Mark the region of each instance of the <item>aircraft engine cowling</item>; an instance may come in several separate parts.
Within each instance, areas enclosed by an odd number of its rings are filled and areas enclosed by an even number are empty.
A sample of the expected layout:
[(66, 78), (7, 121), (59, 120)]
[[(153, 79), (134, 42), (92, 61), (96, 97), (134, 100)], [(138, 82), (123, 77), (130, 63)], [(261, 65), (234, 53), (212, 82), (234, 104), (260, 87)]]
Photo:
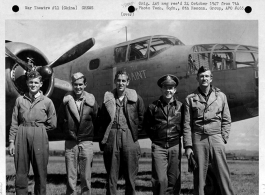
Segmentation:
[[(25, 76), (26, 71), (18, 64), (11, 58), (6, 56), (5, 60), (6, 66), (6, 93), (7, 101), (9, 97), (10, 98), (12, 99), (18, 97), (18, 96), (23, 94), (28, 91), (28, 89), (26, 83), (26, 74)], [(28, 44), (16, 42), (8, 42), (7, 44), (6, 42), (6, 47), (14, 54), (22, 60), (30, 64), (31, 63), (38, 66), (44, 66), (48, 64), (48, 60), (44, 54), (39, 50), (33, 46), (32, 46)], [(43, 81), (43, 85), (41, 88), (42, 91), (45, 96), (49, 96), (52, 94), (54, 83), (54, 79), (53, 75), (48, 79)]]
[[(12, 117), (12, 113), (16, 98), (21, 95), (28, 91), (26, 83), (26, 74), (25, 76), (26, 71), (18, 64), (11, 58), (6, 56), (5, 59), (6, 68), (5, 72), (6, 82), (6, 119), (7, 131), (6, 138), (8, 141), (9, 130), (11, 122)], [(14, 42), (7, 42), (6, 46), (11, 52), (22, 60), (28, 63), (32, 63), (38, 66), (44, 66), (48, 64), (48, 60), (42, 52), (36, 48), (30, 45), (24, 43)], [(54, 77), (53, 75), (48, 79), (44, 80), (41, 89), (45, 96), (51, 96), (54, 86)]]

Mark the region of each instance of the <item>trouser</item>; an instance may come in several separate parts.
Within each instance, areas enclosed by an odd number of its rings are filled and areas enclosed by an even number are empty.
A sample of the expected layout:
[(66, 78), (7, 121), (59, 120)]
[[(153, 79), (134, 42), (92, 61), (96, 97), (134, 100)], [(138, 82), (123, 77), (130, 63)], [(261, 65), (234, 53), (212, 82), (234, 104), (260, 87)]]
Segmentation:
[(93, 153), (93, 142), (91, 141), (83, 141), (79, 142), (75, 141), (67, 140), (65, 142), (65, 160), (66, 164), (67, 180), (67, 185), (66, 194), (68, 195), (73, 194), (77, 194), (76, 189), (77, 182), (78, 166), (79, 166), (80, 173), (81, 187), (81, 194), (86, 195), (90, 195), (91, 193), (91, 173), (92, 169)]
[(124, 130), (120, 129), (111, 129), (108, 139), (104, 148), (104, 162), (107, 173), (107, 190), (106, 194), (117, 195), (117, 184), (119, 176), (119, 172), (122, 171), (125, 181), (126, 188), (125, 189), (125, 195), (135, 195), (136, 191), (135, 190), (135, 182), (138, 171), (138, 163), (140, 156), (140, 147), (138, 141), (134, 142), (132, 136), (131, 131), (128, 129)]
[(180, 163), (179, 148), (179, 144), (176, 145), (172, 147), (166, 149), (159, 146), (153, 143), (152, 144), (152, 182), (153, 194), (156, 195), (176, 195), (180, 193)]
[(204, 189), (207, 172), (209, 163), (211, 163), (213, 170), (218, 182), (222, 195), (234, 195), (233, 189), (231, 184), (230, 175), (229, 169), (226, 161), (225, 148), (223, 140), (221, 134), (211, 135), (204, 135), (192, 134), (193, 149), (195, 158), (198, 163), (198, 168), (194, 172), (194, 195), (204, 195)]
[(17, 195), (28, 195), (28, 175), (31, 162), (33, 170), (35, 183), (34, 190), (35, 195), (46, 195), (46, 187), (47, 171), (49, 148), (48, 137), (44, 126), (38, 127), (27, 126), (27, 127), (23, 126), (23, 127), (20, 126), (17, 133), (15, 143), (15, 162), (16, 174), (15, 187)]

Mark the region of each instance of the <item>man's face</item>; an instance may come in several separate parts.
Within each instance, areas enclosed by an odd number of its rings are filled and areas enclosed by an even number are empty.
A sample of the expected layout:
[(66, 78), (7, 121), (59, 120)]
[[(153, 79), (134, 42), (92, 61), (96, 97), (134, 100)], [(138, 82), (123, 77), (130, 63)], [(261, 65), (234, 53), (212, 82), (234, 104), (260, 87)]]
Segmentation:
[(72, 83), (73, 87), (73, 90), (76, 95), (81, 95), (83, 92), (86, 86), (86, 83), (84, 83), (84, 78), (79, 78), (81, 79), (78, 79)]
[(207, 70), (209, 71), (202, 72), (201, 74), (197, 75), (197, 80), (199, 84), (200, 87), (208, 87), (212, 81), (211, 71)]
[(118, 76), (115, 80), (116, 87), (118, 92), (124, 92), (126, 88), (129, 84), (129, 81), (127, 75), (121, 74), (122, 75), (118, 75)]
[(173, 97), (177, 90), (176, 91), (176, 86), (172, 85), (171, 86), (169, 85), (163, 85), (161, 89), (163, 97), (168, 100), (170, 100), (172, 97), (173, 99)]
[(29, 89), (29, 91), (31, 94), (35, 94), (38, 93), (38, 92), (42, 86), (43, 83), (41, 82), (39, 78), (29, 78), (27, 81), (27, 85)]

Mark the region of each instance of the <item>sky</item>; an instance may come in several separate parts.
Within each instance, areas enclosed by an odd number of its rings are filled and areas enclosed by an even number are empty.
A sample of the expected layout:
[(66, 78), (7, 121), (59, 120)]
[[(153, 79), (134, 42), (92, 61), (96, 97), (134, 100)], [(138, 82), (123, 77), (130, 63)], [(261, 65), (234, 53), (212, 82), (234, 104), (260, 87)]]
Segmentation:
[[(126, 41), (126, 27), (127, 29), (127, 40), (130, 40), (145, 36), (154, 35), (169, 35), (174, 36), (181, 40), (184, 44), (189, 45), (205, 43), (223, 43), (240, 44), (258, 46), (258, 21), (254, 20), (165, 20), (6, 20), (5, 27), (5, 39), (15, 42), (22, 42), (33, 45), (42, 51), (51, 62), (56, 59), (61, 55), (76, 44), (92, 37), (95, 39), (95, 44), (91, 50), (93, 50)], [(233, 123), (229, 141), (227, 145), (227, 150), (237, 150), (239, 149), (254, 150), (259, 150), (259, 128), (258, 123), (259, 117), (254, 118), (234, 123)], [(63, 142), (50, 142), (50, 149), (64, 149)], [(150, 140), (140, 140), (140, 146), (150, 148), (151, 143)], [(98, 144), (95, 142), (95, 150), (98, 150)]]

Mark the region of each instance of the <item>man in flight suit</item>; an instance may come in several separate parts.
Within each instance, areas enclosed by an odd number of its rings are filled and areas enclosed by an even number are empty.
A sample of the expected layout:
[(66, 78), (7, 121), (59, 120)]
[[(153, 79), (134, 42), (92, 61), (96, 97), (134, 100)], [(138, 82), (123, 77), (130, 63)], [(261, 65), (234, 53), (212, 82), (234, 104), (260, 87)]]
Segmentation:
[(146, 112), (144, 123), (144, 128), (146, 132), (150, 138), (152, 142), (152, 177), (153, 195), (171, 195), (180, 194), (180, 156), (181, 158), (180, 149), (180, 137), (182, 133), (182, 118), (183, 116), (182, 103), (178, 101), (174, 96), (177, 90), (177, 86), (179, 82), (178, 78), (176, 76), (168, 74), (160, 78), (157, 83), (161, 90), (162, 94), (159, 99), (150, 104)]
[(213, 77), (211, 72), (208, 68), (201, 66), (197, 74), (197, 79), (199, 86), (192, 94), (188, 95), (185, 101), (184, 111), (185, 115), (184, 120), (184, 128), (183, 132), (184, 140), (184, 146), (186, 155), (189, 159), (192, 152), (193, 153), (198, 164), (198, 168), (194, 172), (194, 195), (204, 195), (204, 189), (207, 171), (209, 162), (211, 164), (213, 169), (212, 169), (217, 179), (220, 189), (222, 195), (232, 195), (234, 194), (230, 179), (230, 172), (226, 160), (225, 149), (225, 145), (228, 139), (231, 126), (231, 119), (226, 96), (221, 90), (211, 85), (212, 79)]
[[(129, 84), (129, 78), (126, 71), (118, 71), (115, 76), (115, 80), (116, 88), (110, 92), (106, 92), (104, 96), (104, 101), (101, 110), (100, 121), (102, 125), (101, 128), (101, 132), (102, 140), (100, 144), (101, 148), (104, 152), (104, 162), (107, 173), (107, 190), (106, 194), (117, 195), (117, 184), (120, 170), (122, 171), (126, 184), (125, 195), (135, 195), (135, 182), (138, 171), (138, 162), (140, 155), (140, 147), (138, 141), (138, 129), (141, 129), (145, 109), (142, 98), (137, 94), (135, 90), (127, 88)], [(121, 170), (122, 166), (124, 170)]]
[(22, 96), (19, 96), (16, 101), (13, 111), (9, 137), (10, 143), (10, 154), (15, 157), (16, 178), (15, 185), (16, 195), (28, 195), (28, 175), (31, 162), (34, 175), (35, 184), (34, 189), (34, 194), (39, 195), (46, 195), (47, 169), (49, 154), (49, 144), (47, 132), (56, 128), (57, 119), (55, 109), (52, 100), (45, 96), (40, 89), (42, 86), (42, 76), (36, 71), (27, 72), (27, 81), (26, 81), (29, 91)]

